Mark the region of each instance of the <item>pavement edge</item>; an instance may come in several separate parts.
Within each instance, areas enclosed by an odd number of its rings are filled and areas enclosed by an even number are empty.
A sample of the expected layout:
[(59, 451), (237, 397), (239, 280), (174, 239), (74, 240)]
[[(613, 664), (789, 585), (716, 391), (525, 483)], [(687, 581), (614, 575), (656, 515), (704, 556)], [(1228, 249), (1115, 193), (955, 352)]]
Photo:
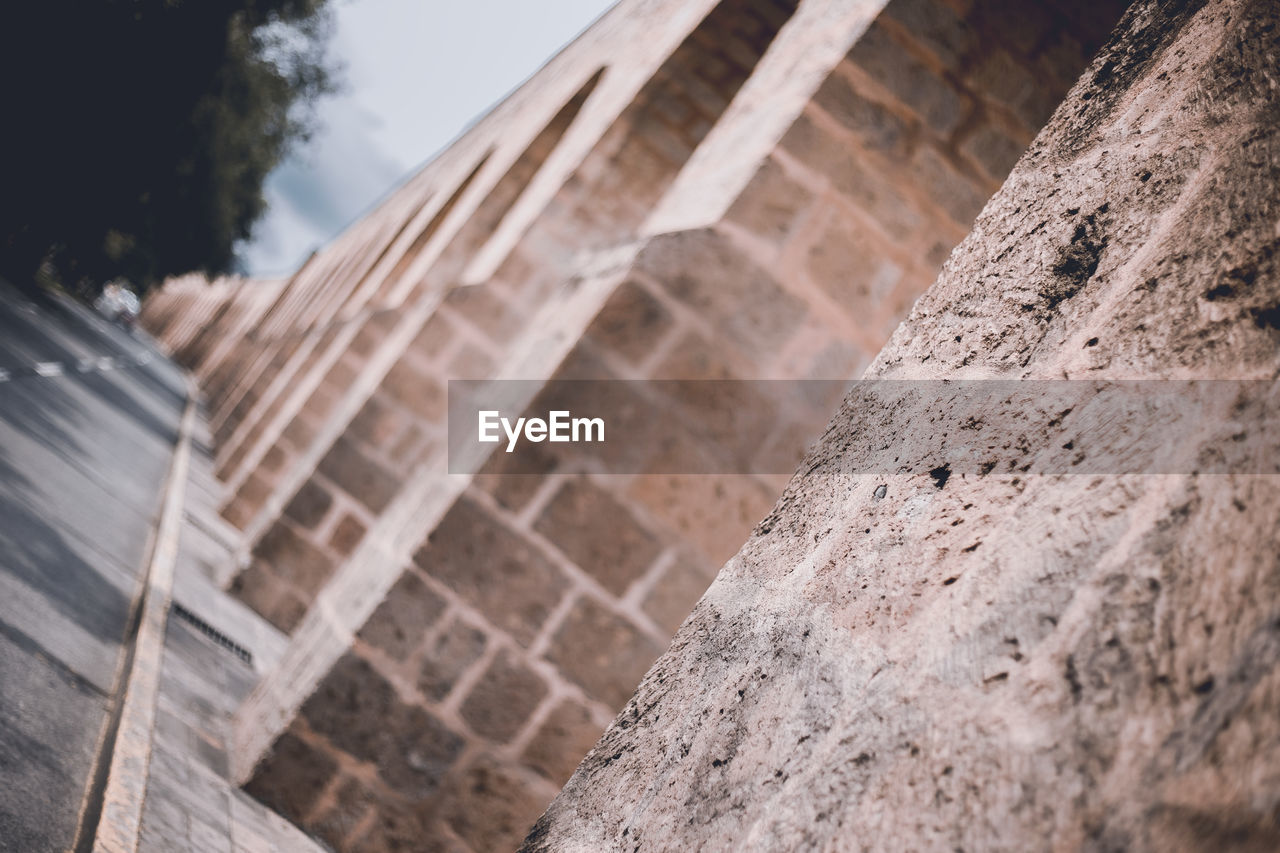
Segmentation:
[(138, 848), (147, 783), (167, 620), (171, 599), (198, 399), (191, 376), (186, 376), (187, 400), (179, 430), (179, 436), (166, 483), (166, 493), (146, 571), (137, 630), (122, 707), (110, 755), (110, 762), (91, 848), (94, 853), (134, 853)]

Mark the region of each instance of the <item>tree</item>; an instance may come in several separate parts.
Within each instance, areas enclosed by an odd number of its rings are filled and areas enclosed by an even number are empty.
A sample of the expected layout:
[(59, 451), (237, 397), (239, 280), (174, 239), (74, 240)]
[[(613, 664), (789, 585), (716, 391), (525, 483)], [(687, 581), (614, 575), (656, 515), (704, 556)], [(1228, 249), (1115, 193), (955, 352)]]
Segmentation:
[(198, 270), (214, 275), (233, 268), (235, 242), (246, 238), (265, 208), (262, 190), (267, 173), (310, 131), (316, 98), (331, 90), (333, 74), (325, 55), (332, 20), (325, 0), (42, 0), (10, 4), (0, 15), (0, 69), (6, 81), (0, 103), (5, 125), (0, 171), (0, 273), (21, 284), (46, 260), (69, 285), (125, 276), (144, 289), (169, 275)]

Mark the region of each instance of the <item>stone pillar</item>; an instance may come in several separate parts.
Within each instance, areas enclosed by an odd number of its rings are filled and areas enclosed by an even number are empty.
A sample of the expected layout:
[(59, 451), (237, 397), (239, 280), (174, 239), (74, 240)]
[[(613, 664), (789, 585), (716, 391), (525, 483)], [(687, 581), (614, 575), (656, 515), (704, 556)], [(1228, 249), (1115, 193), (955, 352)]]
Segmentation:
[[(598, 66), (577, 58), (583, 85), (544, 119), (545, 124), (458, 227), (441, 242), (404, 309), (364, 338), (368, 351), (343, 356), (350, 369), (322, 371), (309, 397), (229, 502), (223, 515), (246, 530), (247, 560), (231, 589), (283, 630), (293, 630), (317, 592), (387, 506), (403, 481), (400, 474), (425, 456), (440, 437), (443, 419), (442, 392), (446, 379), (487, 377), (514, 335), (540, 307), (552, 285), (562, 282), (576, 251), (594, 248), (631, 236), (740, 87), (789, 16), (788, 3), (774, 0), (726, 0), (699, 22), (682, 41), (673, 40), (673, 52), (659, 63), (649, 57), (648, 79), (629, 103), (613, 106), (615, 117), (491, 282), (459, 288), (455, 279), (500, 223), (573, 126), (602, 75)], [(661, 109), (683, 111), (674, 118), (662, 118)], [(599, 62), (599, 52), (584, 57)]]
[[(916, 474), (862, 475), (843, 449), (856, 431), (891, 438), (925, 412), (846, 405), (777, 504), (719, 576), (632, 698), (527, 838), (526, 850), (819, 849), (861, 844), (897, 848), (1276, 849), (1280, 784), (1280, 571), (1276, 525), (1280, 503), (1274, 397), (1223, 409), (1194, 441), (1206, 460), (1245, 437), (1266, 443), (1254, 474), (1061, 474), (1009, 468), (1022, 452), (1070, 444), (1082, 426), (1067, 413), (1030, 431), (1028, 448), (997, 448), (992, 470), (931, 477), (923, 458)], [(869, 379), (1275, 378), (1280, 346), (1280, 97), (1276, 77), (1280, 12), (1261, 0), (1172, 3), (1137, 3), (867, 373)]]

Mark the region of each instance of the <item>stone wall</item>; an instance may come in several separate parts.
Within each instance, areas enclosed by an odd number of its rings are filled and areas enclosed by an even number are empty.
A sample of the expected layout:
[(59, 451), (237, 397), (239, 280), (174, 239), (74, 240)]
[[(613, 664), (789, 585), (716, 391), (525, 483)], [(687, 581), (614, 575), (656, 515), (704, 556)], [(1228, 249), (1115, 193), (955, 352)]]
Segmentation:
[[(905, 459), (903, 474), (861, 473), (846, 438), (859, 431), (888, 441), (915, 419), (936, 417), (938, 431), (962, 428), (934, 408), (879, 410), (866, 398), (850, 398), (778, 503), (720, 575), (627, 705), (530, 835), (524, 849), (901, 848), (1273, 849), (1278, 845), (1277, 708), (1277, 440), (1272, 396), (1229, 398), (1193, 439), (1186, 473), (1065, 475), (1024, 465), (1040, 448), (1065, 446), (1086, 456), (1124, 443), (1123, 423), (1088, 431), (1088, 408), (1037, 423), (1024, 447), (993, 448), (992, 468), (940, 477), (928, 473), (947, 459)], [(1276, 378), (1280, 285), (1277, 252), (1280, 101), (1274, 79), (1278, 16), (1273, 4), (1223, 0), (1201, 4), (1139, 2), (1075, 88), (867, 373), (874, 379)], [(1232, 473), (1195, 474), (1236, 445), (1258, 449)]]
[[(240, 298), (254, 283), (201, 291), (177, 282), (147, 305), (153, 324), (197, 369), (220, 417), (221, 471), (231, 489), (223, 514), (245, 530), (243, 563), (225, 569), (236, 593), (294, 638), (280, 668), (260, 684), (237, 718), (236, 772), (254, 794), (339, 850), (513, 847), (623, 703), (726, 559), (730, 558), (785, 484), (778, 476), (613, 475), (591, 455), (549, 456), (532, 469), (510, 471), (497, 456), (475, 477), (444, 471), (444, 384), (453, 378), (642, 378), (851, 379), (873, 359), (1120, 13), (1048, 3), (1029, 14), (1018, 4), (924, 0), (878, 3), (807, 0), (794, 8), (760, 0), (728, 0), (714, 5), (623, 3), (336, 244), (320, 253), (269, 298)], [(719, 401), (725, 421), (759, 436), (760, 471), (789, 470), (828, 419), (835, 397), (800, 412), (757, 396)], [(755, 141), (704, 163), (697, 152), (749, 134)], [(654, 235), (651, 225), (668, 215), (700, 226)], [(642, 28), (656, 44), (642, 59), (624, 52)], [(222, 330), (240, 335), (245, 346), (225, 346)], [(761, 149), (760, 114), (773, 135)]]

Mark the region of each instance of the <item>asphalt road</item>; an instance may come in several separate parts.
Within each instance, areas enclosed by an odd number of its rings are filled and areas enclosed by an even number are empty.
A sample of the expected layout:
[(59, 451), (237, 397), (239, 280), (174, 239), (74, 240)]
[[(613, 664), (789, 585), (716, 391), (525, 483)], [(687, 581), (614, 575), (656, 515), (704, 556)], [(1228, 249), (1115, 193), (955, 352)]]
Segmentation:
[(64, 851), (73, 845), (106, 722), (114, 705), (130, 615), (186, 400), (180, 372), (145, 341), (129, 335), (77, 304), (55, 297), (28, 298), (0, 281), (0, 851)]

